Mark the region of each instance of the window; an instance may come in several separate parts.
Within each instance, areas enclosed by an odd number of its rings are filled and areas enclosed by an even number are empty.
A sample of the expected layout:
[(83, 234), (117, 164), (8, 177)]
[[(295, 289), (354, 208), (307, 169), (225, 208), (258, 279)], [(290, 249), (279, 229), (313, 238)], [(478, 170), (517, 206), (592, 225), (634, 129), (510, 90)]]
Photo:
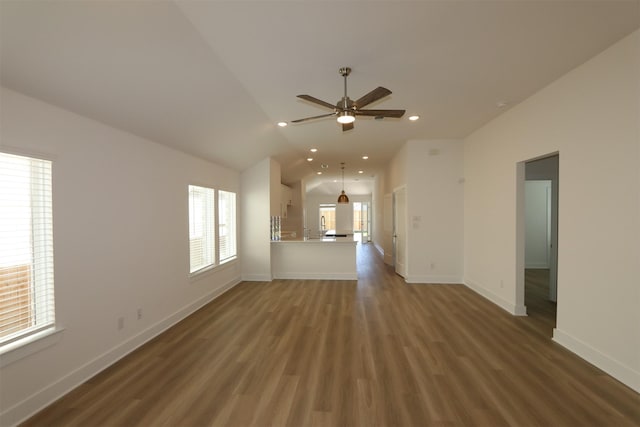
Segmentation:
[(236, 193), (221, 190), (217, 191), (211, 188), (189, 185), (189, 230), (190, 252), (190, 273), (195, 273), (199, 271), (230, 260), (237, 256), (236, 241)]
[(214, 190), (210, 188), (201, 187), (189, 185), (189, 229), (190, 251), (190, 272), (193, 273), (215, 264), (215, 223)]
[(3, 153), (0, 153), (0, 346), (7, 344), (54, 326), (55, 322), (54, 295), (52, 211), (51, 161)]
[(320, 230), (336, 230), (335, 216), (336, 217), (336, 204), (319, 204)]
[(222, 191), (218, 191), (218, 195), (219, 249), (219, 261), (223, 262), (236, 256), (236, 194), (232, 192)]

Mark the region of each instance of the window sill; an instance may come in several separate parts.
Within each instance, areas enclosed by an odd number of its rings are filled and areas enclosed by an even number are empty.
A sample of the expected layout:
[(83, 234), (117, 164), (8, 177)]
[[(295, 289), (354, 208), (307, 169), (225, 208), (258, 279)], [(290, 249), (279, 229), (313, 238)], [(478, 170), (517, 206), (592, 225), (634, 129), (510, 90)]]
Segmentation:
[(238, 260), (237, 255), (236, 257), (230, 258), (224, 261), (217, 265), (214, 265), (201, 269), (189, 274), (189, 278), (190, 282), (194, 282), (206, 277), (210, 274), (217, 272), (223, 271), (227, 269), (232, 267), (233, 265), (237, 264)]
[(29, 336), (6, 345), (0, 348), (0, 368), (4, 367), (12, 363), (45, 349), (58, 343), (62, 338), (63, 328), (54, 327)]

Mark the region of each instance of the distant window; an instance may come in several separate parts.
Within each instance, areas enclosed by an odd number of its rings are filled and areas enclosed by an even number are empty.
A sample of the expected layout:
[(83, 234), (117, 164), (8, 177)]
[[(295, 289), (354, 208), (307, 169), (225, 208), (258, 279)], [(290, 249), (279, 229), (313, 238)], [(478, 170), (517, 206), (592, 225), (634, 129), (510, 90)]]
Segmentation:
[(215, 206), (214, 189), (203, 187), (189, 185), (189, 230), (190, 252), (190, 272), (193, 273), (215, 264)]
[(0, 153), (0, 346), (55, 326), (53, 259), (52, 206), (51, 162), (47, 160)]
[(222, 191), (218, 191), (218, 212), (219, 246), (219, 262), (223, 262), (236, 257), (236, 194), (232, 192)]
[(336, 206), (335, 204), (320, 204), (319, 208), (320, 226), (320, 230), (336, 230), (336, 225), (335, 218)]

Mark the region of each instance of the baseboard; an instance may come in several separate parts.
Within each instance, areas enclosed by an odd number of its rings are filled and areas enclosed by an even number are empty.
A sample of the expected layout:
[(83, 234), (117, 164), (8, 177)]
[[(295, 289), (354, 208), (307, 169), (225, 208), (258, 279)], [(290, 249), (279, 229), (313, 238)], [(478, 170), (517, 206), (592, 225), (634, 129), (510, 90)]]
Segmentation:
[(312, 280), (357, 280), (357, 273), (319, 273), (275, 273), (274, 276), (275, 279), (289, 279)]
[(384, 249), (376, 243), (375, 242), (373, 243), (375, 248), (382, 257), (384, 257), (384, 253), (385, 253)]
[(415, 276), (411, 275), (406, 277), (405, 280), (406, 283), (417, 284), (461, 284), (463, 283), (461, 278), (453, 276), (438, 276), (434, 275), (420, 276)]
[(248, 281), (265, 282), (269, 282), (273, 279), (271, 275), (265, 274), (243, 274), (242, 277), (242, 281)]
[(466, 286), (472, 290), (498, 306), (513, 315), (520, 316), (526, 316), (526, 308), (523, 306), (518, 306), (510, 302), (495, 294), (478, 284), (470, 280), (466, 279), (463, 282)]
[(582, 341), (554, 327), (552, 340), (561, 345), (577, 355), (600, 369), (640, 394), (640, 373), (625, 365), (613, 359)]
[(165, 319), (160, 321), (75, 370), (48, 386), (24, 400), (9, 408), (0, 414), (0, 426), (14, 426), (25, 420), (96, 375), (185, 318), (235, 286), (240, 283), (241, 279), (234, 279), (174, 313)]

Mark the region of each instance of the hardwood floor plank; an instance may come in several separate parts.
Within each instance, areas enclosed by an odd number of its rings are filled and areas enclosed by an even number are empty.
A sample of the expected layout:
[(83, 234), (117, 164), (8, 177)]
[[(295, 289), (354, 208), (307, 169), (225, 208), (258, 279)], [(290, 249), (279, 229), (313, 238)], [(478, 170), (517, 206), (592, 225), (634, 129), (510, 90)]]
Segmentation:
[(242, 283), (26, 421), (24, 426), (350, 426), (587, 426), (640, 426), (640, 395), (550, 340), (555, 321), (555, 305), (547, 300), (544, 272), (526, 271), (528, 317), (514, 317), (462, 285), (409, 285), (383, 262), (372, 245), (358, 245), (359, 280), (275, 280), (271, 282)]

